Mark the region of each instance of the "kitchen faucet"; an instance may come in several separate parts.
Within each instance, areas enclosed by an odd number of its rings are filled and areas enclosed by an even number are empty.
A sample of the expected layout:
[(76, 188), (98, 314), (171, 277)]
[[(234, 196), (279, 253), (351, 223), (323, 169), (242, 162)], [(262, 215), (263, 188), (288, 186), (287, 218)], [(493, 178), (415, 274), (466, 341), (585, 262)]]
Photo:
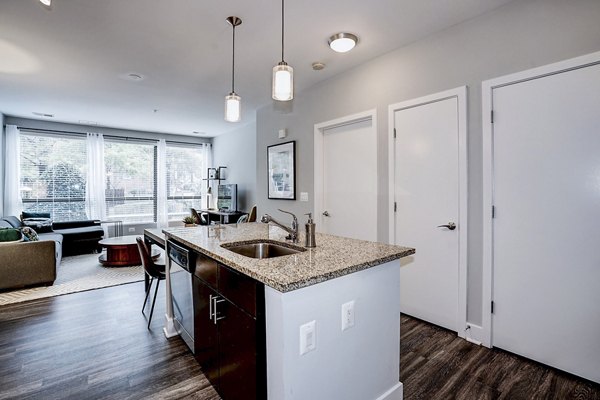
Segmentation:
[(271, 222), (284, 230), (288, 233), (287, 240), (291, 240), (295, 243), (298, 243), (299, 239), (298, 240), (299, 233), (298, 222), (297, 218), (293, 213), (279, 209), (280, 212), (286, 213), (291, 215), (293, 219), (292, 221), (291, 228), (284, 225), (277, 221), (268, 214), (263, 215), (260, 222), (267, 223)]

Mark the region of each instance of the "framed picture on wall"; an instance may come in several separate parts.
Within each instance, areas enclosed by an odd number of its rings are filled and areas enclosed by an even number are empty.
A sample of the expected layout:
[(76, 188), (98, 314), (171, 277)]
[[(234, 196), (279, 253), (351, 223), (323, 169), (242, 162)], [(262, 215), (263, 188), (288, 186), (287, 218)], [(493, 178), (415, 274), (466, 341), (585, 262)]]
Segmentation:
[(268, 184), (268, 198), (273, 199), (296, 200), (295, 191), (295, 141), (291, 141), (284, 143), (267, 147), (267, 162)]

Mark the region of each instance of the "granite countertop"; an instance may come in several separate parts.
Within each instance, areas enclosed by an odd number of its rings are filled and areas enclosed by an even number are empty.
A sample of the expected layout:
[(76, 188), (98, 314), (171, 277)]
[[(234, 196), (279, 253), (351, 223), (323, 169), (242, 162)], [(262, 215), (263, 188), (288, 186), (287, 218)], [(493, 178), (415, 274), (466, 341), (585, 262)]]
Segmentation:
[[(172, 228), (163, 230), (167, 237), (175, 240), (279, 291), (286, 292), (309, 286), (407, 256), (415, 253), (415, 249), (411, 248), (353, 239), (316, 233), (316, 247), (292, 255), (263, 259), (256, 259), (243, 256), (221, 247), (222, 244), (234, 242), (251, 242), (257, 240), (268, 240), (282, 242), (290, 246), (292, 242), (284, 240), (287, 233), (278, 227), (257, 222), (249, 223), (221, 225), (221, 227), (207, 226)], [(303, 247), (305, 233), (301, 233), (300, 242), (295, 246)]]

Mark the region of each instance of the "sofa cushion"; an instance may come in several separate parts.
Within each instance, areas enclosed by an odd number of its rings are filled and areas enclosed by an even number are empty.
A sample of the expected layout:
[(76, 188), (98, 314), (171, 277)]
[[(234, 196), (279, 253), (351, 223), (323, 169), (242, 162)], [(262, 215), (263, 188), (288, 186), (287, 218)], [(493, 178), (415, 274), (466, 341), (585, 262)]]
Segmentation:
[(0, 222), (0, 228), (13, 228), (13, 226), (7, 221), (3, 219), (1, 219)]
[(62, 244), (63, 240), (63, 236), (61, 234), (54, 232), (50, 232), (52, 233), (39, 233), (38, 236), (39, 241), (54, 241), (60, 244)]
[(23, 236), (24, 241), (38, 241), (39, 239), (37, 232), (32, 228), (30, 227), (25, 227), (27, 226), (20, 228), (20, 230)]
[(86, 227), (96, 226), (101, 227), (100, 221), (96, 220), (81, 220), (77, 221), (73, 221), (55, 222), (53, 224), (53, 230), (59, 230), (75, 228)]
[(0, 229), (0, 242), (13, 242), (20, 241), (22, 240), (22, 236), (21, 232), (17, 229), (13, 228), (4, 228)]
[(23, 225), (34, 228), (37, 232), (41, 233), (52, 232), (52, 218), (33, 217), (31, 218), (27, 218), (22, 221)]
[(23, 220), (31, 218), (45, 218), (49, 219), (51, 218), (51, 214), (47, 212), (29, 212), (23, 211), (21, 215), (21, 219)]
[(7, 222), (14, 228), (18, 228), (22, 226), (22, 224), (20, 220), (17, 217), (13, 216), (7, 216), (9, 217), (4, 217), (3, 220)]
[(74, 239), (99, 238), (104, 235), (104, 229), (100, 226), (88, 226), (84, 227), (81, 227), (65, 229), (57, 229), (53, 232), (61, 234), (67, 239)]

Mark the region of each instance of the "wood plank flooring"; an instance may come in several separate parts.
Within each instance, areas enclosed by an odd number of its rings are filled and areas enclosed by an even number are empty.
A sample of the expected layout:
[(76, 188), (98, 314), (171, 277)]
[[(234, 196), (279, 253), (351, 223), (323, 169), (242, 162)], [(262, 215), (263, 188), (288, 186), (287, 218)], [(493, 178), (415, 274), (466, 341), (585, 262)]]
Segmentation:
[(400, 380), (404, 386), (404, 396), (405, 400), (422, 399), (507, 399), (513, 400), (546, 399), (557, 399), (600, 400), (600, 385), (498, 349), (490, 349), (472, 344), (458, 337), (455, 333), (410, 317), (401, 315), (401, 343)]
[[(146, 329), (146, 318), (140, 311), (144, 295), (142, 282), (0, 307), (0, 399), (185, 399), (216, 400), (220, 398), (209, 384), (185, 344), (178, 337), (166, 340), (161, 330), (164, 319), (164, 290), (160, 291), (150, 331)], [(600, 399), (600, 386), (499, 350), (492, 350), (470, 344), (448, 331), (402, 315), (401, 330), (401, 380), (404, 384), (405, 400), (422, 399)]]

